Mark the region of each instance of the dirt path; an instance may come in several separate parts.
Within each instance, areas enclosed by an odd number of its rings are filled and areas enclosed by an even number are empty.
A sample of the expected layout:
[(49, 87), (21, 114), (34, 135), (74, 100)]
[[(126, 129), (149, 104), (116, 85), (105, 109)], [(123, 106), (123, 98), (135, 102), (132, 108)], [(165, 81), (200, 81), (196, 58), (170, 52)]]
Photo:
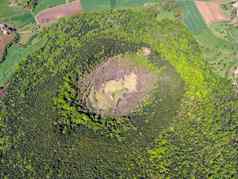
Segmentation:
[(197, 7), (207, 24), (209, 24), (217, 22), (228, 21), (229, 19), (229, 17), (225, 16), (220, 6), (222, 2), (221, 0), (215, 0), (207, 2), (205, 1), (204, 1), (199, 0), (195, 1)]
[(40, 12), (35, 18), (37, 23), (38, 24), (42, 26), (48, 25), (49, 24), (53, 22), (55, 22), (59, 19), (66, 16), (71, 16), (79, 14), (81, 11), (81, 7), (80, 0), (76, 0), (70, 3), (65, 4), (56, 6), (56, 7), (49, 8)]

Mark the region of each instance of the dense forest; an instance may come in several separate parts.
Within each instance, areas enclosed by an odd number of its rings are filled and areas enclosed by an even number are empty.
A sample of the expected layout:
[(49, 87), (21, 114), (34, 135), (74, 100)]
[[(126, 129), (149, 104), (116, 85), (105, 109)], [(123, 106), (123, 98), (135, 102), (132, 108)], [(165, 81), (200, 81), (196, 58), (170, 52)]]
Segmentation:
[[(52, 26), (47, 28), (40, 34), (39, 38), (48, 39), (43, 47), (25, 58), (8, 86), (7, 95), (1, 99), (0, 128), (0, 178), (167, 178), (220, 178), (236, 178), (238, 174), (237, 168), (238, 164), (238, 104), (237, 97), (228, 81), (215, 75), (209, 70), (199, 46), (192, 35), (182, 23), (175, 19), (159, 18), (160, 12), (156, 6), (149, 6), (143, 9), (136, 9), (104, 11), (99, 13), (86, 13), (78, 17), (67, 18)], [(139, 59), (138, 51), (144, 47), (151, 49), (152, 53), (148, 58), (143, 58), (140, 66), (156, 71), (158, 82), (157, 86), (150, 97), (137, 110), (122, 116), (104, 116), (86, 109), (81, 99), (79, 84), (83, 83), (84, 76), (95, 70), (97, 66), (106, 62), (108, 58), (120, 55), (130, 54)]]

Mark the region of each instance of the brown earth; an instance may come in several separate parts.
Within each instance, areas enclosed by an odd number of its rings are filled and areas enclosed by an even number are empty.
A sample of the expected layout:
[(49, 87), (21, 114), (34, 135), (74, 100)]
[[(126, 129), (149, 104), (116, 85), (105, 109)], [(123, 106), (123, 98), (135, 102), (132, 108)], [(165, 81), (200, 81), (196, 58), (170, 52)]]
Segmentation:
[(196, 3), (196, 5), (202, 16), (208, 25), (209, 24), (219, 22), (225, 21), (229, 21), (230, 20), (229, 17), (225, 16), (220, 6), (222, 2), (222, 0), (218, 0), (206, 1), (197, 0)]
[(7, 34), (3, 35), (0, 35), (0, 63), (2, 59), (5, 52), (6, 48), (7, 47), (9, 43), (13, 41), (15, 37), (14, 34)]
[(70, 3), (65, 4), (56, 6), (56, 7), (49, 8), (40, 12), (39, 13), (36, 17), (36, 21), (38, 25), (44, 26), (49, 24), (53, 22), (55, 22), (59, 19), (63, 17), (76, 15), (80, 13), (81, 11), (81, 7), (80, 0), (76, 0)]
[(4, 89), (0, 89), (0, 97), (4, 97), (5, 95), (5, 90)]
[(145, 99), (154, 87), (157, 80), (156, 75), (151, 72), (149, 72), (146, 68), (140, 67), (133, 63), (133, 61), (129, 59), (122, 59), (125, 57), (117, 56), (108, 59), (105, 63), (98, 66), (95, 71), (90, 74), (84, 79), (84, 83), (81, 83), (79, 89), (80, 89), (83, 103), (92, 111), (102, 115), (119, 116), (123, 116), (128, 114), (136, 109)]

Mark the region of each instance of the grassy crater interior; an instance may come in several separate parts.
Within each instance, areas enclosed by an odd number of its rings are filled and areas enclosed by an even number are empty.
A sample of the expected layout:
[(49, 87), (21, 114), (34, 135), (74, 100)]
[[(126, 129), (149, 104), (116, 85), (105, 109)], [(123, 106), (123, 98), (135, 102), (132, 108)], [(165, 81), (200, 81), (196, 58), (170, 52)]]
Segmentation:
[(141, 50), (136, 53), (131, 53), (123, 54), (108, 58), (105, 62), (99, 65), (89, 74), (85, 78), (79, 88), (80, 88), (82, 93), (84, 103), (88, 109), (92, 112), (96, 113), (103, 116), (125, 116), (134, 111), (148, 98), (153, 90), (157, 85), (159, 73), (160, 70), (154, 65), (150, 61), (150, 49), (146, 48)]

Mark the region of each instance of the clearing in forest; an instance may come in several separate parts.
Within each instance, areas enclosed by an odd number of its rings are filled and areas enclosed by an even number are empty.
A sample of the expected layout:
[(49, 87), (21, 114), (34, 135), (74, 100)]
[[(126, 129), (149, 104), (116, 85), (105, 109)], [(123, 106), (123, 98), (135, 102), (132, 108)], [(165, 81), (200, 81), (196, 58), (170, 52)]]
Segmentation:
[(80, 0), (77, 0), (70, 3), (56, 6), (42, 11), (36, 16), (36, 21), (38, 25), (44, 26), (56, 21), (60, 18), (68, 16), (71, 16), (79, 14), (81, 11), (81, 9)]
[(221, 2), (222, 2), (221, 0), (217, 0), (209, 1), (210, 2), (198, 0), (196, 1), (196, 5), (198, 9), (203, 17), (207, 24), (209, 24), (217, 22), (227, 21), (230, 19), (226, 16), (225, 16), (220, 7)]

